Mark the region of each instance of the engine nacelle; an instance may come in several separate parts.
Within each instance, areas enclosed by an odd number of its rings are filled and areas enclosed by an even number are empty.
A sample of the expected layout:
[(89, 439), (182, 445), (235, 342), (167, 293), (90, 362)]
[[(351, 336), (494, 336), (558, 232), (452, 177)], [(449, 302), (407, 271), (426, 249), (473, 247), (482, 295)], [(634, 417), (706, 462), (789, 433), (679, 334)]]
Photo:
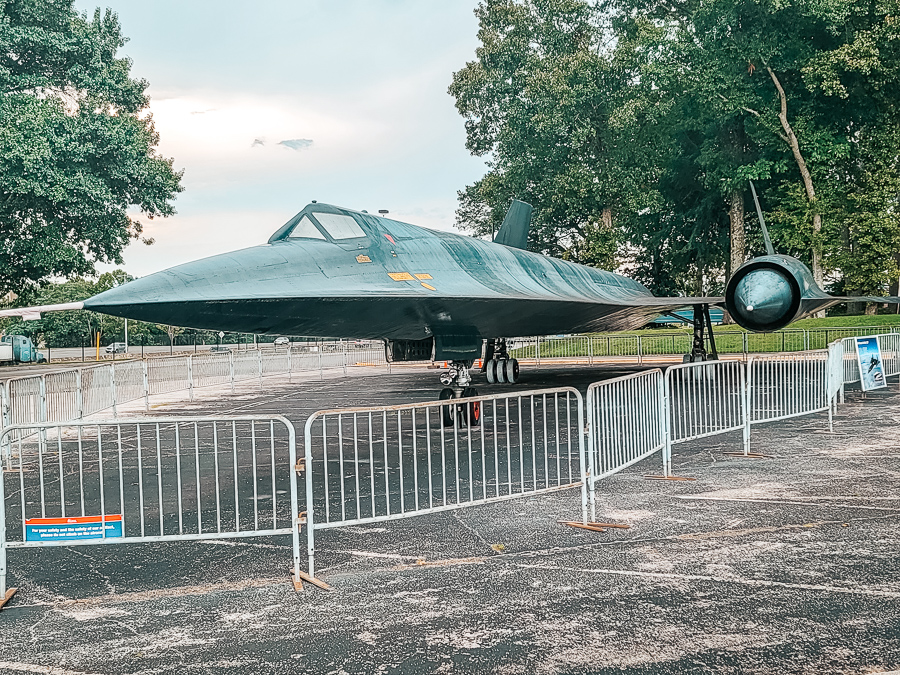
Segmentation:
[(772, 255), (755, 258), (741, 266), (728, 282), (725, 297), (727, 310), (736, 323), (751, 331), (774, 331), (782, 328), (809, 312), (806, 300), (828, 299), (828, 295), (818, 288), (810, 271), (803, 263), (793, 257), (781, 255)]

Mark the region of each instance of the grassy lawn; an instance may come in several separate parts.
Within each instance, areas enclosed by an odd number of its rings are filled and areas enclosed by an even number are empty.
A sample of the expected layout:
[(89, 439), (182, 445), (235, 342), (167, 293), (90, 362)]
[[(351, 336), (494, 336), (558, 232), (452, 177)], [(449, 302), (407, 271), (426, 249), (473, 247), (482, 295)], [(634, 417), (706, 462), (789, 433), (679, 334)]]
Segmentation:
[[(805, 349), (824, 349), (830, 343), (840, 338), (873, 333), (890, 332), (891, 328), (900, 328), (900, 315), (863, 315), (859, 316), (835, 316), (822, 319), (807, 319), (793, 323), (782, 331), (770, 333), (754, 333), (746, 331), (735, 324), (714, 326), (717, 348), (720, 353), (753, 353), (801, 351)], [(621, 356), (643, 354), (684, 354), (691, 350), (692, 328), (659, 327), (625, 332), (589, 334), (562, 338), (541, 338), (541, 358), (598, 356)], [(509, 350), (512, 356), (518, 358), (535, 358), (535, 347), (533, 343)], [(867, 326), (878, 330), (866, 331)]]

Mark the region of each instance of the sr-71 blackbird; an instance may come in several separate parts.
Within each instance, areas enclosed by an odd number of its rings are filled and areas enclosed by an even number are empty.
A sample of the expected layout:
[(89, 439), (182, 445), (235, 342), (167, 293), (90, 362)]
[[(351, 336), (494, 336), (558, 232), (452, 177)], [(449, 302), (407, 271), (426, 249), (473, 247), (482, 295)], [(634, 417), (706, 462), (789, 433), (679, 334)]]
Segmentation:
[(313, 202), (272, 235), (266, 244), (190, 262), (130, 282), (77, 303), (1, 311), (0, 315), (40, 318), (40, 311), (81, 308), (150, 322), (212, 330), (281, 335), (381, 339), (386, 343), (388, 358), (395, 361), (431, 359), (448, 362), (449, 370), (441, 374), (443, 398), (472, 396), (470, 369), (487, 340), (484, 369), (489, 382), (517, 382), (518, 362), (508, 354), (505, 339), (518, 336), (636, 329), (659, 315), (686, 306), (694, 306), (695, 341), (690, 360), (707, 358), (704, 336), (710, 305), (724, 306), (739, 325), (754, 331), (775, 331), (804, 316), (848, 300), (898, 302), (899, 298), (831, 297), (817, 286), (810, 272), (799, 260), (771, 251), (740, 266), (728, 284), (725, 297), (655, 297), (642, 284), (618, 274), (525, 251), (532, 208), (515, 200), (493, 242), (424, 228), (367, 213)]

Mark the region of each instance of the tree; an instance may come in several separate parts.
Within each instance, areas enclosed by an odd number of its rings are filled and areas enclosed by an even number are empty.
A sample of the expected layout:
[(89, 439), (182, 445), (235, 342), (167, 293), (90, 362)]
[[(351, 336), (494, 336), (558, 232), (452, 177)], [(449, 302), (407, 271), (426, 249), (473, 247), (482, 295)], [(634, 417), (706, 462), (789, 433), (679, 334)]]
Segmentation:
[[(30, 336), (35, 342), (53, 348), (95, 345), (99, 334), (102, 344), (124, 340), (125, 322), (123, 318), (106, 315), (84, 310), (46, 313), (40, 320), (30, 321), (7, 319), (3, 327), (6, 334), (20, 334)], [(22, 305), (38, 305), (57, 304), (80, 301), (116, 286), (130, 281), (132, 277), (122, 270), (118, 269), (103, 274), (95, 281), (79, 278), (56, 284), (48, 283), (30, 291), (17, 302)], [(138, 321), (129, 321), (129, 334), (133, 344), (142, 337), (148, 344), (161, 343), (166, 333), (154, 325)]]
[(130, 77), (131, 61), (115, 55), (125, 42), (115, 13), (95, 11), (91, 19), (74, 11), (73, 0), (0, 0), (0, 295), (22, 291), (52, 277), (69, 277), (93, 274), (95, 262), (122, 262), (122, 251), (130, 240), (142, 237), (142, 223), (128, 214), (130, 209), (137, 209), (149, 218), (174, 214), (171, 201), (181, 189), (181, 172), (173, 171), (173, 162), (156, 153), (158, 137), (147, 109), (146, 81)]
[(632, 212), (641, 208), (648, 198), (646, 187), (652, 180), (636, 151), (640, 139), (623, 142), (643, 123), (642, 109), (622, 97), (632, 73), (628, 65), (602, 52), (604, 18), (589, 3), (578, 0), (489, 0), (478, 7), (480, 47), (476, 59), (455, 74), (449, 90), (466, 122), (467, 146), (473, 154), (489, 157), (490, 170), (484, 178), (460, 192), (459, 225), (481, 236), (496, 232), (513, 197), (523, 199), (534, 206), (529, 249), (604, 267), (615, 267), (621, 232), (614, 219), (618, 211)]
[(761, 253), (759, 228), (744, 229), (748, 178), (761, 187), (777, 249), (807, 261), (819, 283), (857, 293), (882, 293), (898, 277), (900, 112), (894, 99), (900, 84), (900, 8), (895, 0), (486, 0), (475, 10), (480, 22), (478, 57), (455, 75), (450, 89), (466, 122), (467, 145), (474, 154), (489, 157), (489, 174), (460, 193), (459, 223), (479, 235), (495, 231), (512, 196), (524, 198), (536, 206), (531, 249), (606, 267), (621, 264), (656, 291), (688, 293), (711, 292), (752, 253)]

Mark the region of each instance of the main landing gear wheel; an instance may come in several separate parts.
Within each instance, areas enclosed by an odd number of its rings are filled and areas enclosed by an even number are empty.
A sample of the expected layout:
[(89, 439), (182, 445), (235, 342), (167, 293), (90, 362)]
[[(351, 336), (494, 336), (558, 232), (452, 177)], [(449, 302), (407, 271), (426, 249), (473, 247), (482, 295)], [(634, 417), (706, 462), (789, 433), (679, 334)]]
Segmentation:
[(489, 384), (494, 384), (499, 381), (498, 372), (498, 366), (500, 362), (497, 360), (492, 359), (486, 362), (486, 378)]
[(517, 359), (512, 358), (489, 360), (486, 370), (486, 376), (488, 383), (515, 384), (519, 381), (519, 365)]
[(519, 380), (519, 365), (517, 359), (512, 358), (507, 360), (503, 363), (504, 369), (504, 381), (510, 384), (516, 384)]

